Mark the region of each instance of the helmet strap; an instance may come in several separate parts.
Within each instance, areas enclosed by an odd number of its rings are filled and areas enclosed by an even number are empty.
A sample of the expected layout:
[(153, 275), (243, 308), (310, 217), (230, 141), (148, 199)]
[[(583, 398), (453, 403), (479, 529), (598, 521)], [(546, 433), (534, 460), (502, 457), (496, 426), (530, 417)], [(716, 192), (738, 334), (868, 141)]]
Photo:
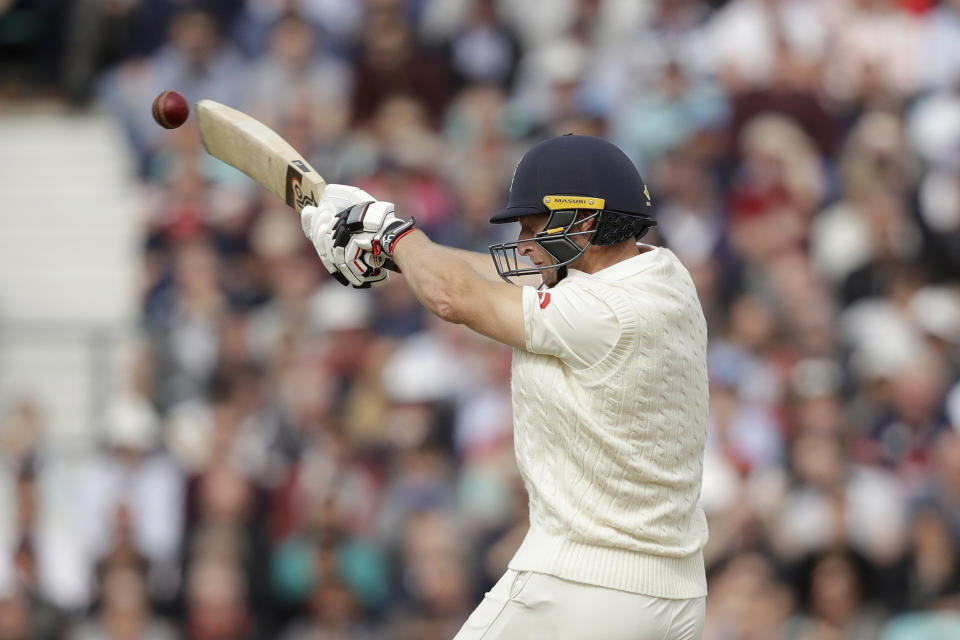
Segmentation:
[(557, 273), (557, 283), (563, 280), (568, 274), (568, 269), (567, 265), (563, 265), (558, 268)]

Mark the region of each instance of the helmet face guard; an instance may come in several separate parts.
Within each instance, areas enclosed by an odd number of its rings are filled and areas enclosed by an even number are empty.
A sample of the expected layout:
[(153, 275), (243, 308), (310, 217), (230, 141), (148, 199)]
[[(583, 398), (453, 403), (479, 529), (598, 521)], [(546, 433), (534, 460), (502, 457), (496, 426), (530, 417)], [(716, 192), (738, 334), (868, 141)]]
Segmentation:
[[(592, 242), (597, 227), (584, 231), (573, 231), (574, 227), (592, 219), (598, 219), (601, 211), (593, 211), (585, 217), (577, 219), (578, 209), (558, 209), (551, 212), (544, 229), (536, 233), (532, 238), (491, 245), (489, 249), (499, 276), (508, 283), (515, 284), (511, 279), (518, 276), (540, 274), (545, 284), (551, 273), (561, 270), (561, 278), (564, 274), (565, 267), (582, 256)], [(520, 244), (534, 242), (556, 261), (554, 264), (539, 266), (521, 263), (518, 248)], [(572, 237), (586, 235), (588, 240), (583, 247), (577, 244)]]

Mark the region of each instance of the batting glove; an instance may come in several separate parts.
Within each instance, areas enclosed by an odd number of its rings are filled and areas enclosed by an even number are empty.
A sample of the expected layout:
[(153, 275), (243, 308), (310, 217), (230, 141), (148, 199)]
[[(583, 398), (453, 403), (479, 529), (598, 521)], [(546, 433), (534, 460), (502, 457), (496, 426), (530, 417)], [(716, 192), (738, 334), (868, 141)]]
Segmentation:
[(345, 212), (358, 203), (373, 201), (373, 197), (361, 189), (345, 185), (330, 184), (325, 188), (324, 196), (316, 207), (308, 206), (301, 211), (301, 222), (304, 233), (313, 244), (325, 268), (339, 282), (345, 286), (351, 285), (357, 288), (368, 288), (372, 285), (382, 284), (388, 277), (387, 272), (381, 268), (384, 261), (383, 257), (375, 256), (370, 250), (358, 251), (352, 246), (350, 255), (346, 253), (346, 241), (337, 246), (334, 237), (342, 226)]
[(393, 251), (398, 241), (415, 228), (415, 218), (403, 219), (396, 216), (394, 203), (377, 201), (356, 205), (338, 215), (344, 218), (343, 224), (335, 235), (335, 245), (344, 244), (346, 255), (352, 255), (356, 251), (370, 251), (374, 257), (384, 259), (383, 268), (400, 272), (393, 259)]

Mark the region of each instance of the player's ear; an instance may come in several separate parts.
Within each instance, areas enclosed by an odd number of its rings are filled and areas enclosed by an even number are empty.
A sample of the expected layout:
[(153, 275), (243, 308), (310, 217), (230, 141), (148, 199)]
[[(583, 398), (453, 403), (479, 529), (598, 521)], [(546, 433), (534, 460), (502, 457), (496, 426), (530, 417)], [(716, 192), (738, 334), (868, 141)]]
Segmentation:
[(578, 231), (584, 231), (591, 230), (596, 228), (599, 216), (593, 214), (597, 212), (589, 211), (581, 211), (577, 216), (582, 220), (578, 225)]

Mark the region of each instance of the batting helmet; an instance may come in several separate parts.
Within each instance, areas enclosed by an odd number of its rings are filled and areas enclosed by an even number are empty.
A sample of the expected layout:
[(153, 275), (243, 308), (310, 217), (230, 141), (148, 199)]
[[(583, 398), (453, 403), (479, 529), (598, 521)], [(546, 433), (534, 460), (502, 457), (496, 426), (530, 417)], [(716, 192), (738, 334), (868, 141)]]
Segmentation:
[[(614, 244), (632, 238), (639, 239), (656, 223), (649, 213), (651, 205), (648, 189), (630, 159), (614, 144), (596, 137), (568, 134), (538, 143), (524, 155), (514, 173), (507, 207), (490, 218), (490, 223), (516, 222), (521, 217), (540, 214), (549, 214), (546, 225), (531, 239), (556, 260), (556, 264), (542, 267), (520, 264), (517, 250), (520, 240), (491, 245), (490, 250), (500, 276), (508, 281), (510, 277), (559, 269), (560, 279), (565, 275), (565, 267), (582, 255), (591, 244), (602, 246)], [(598, 221), (591, 230), (573, 231), (575, 227), (594, 217)], [(587, 235), (587, 243), (583, 248), (570, 238), (577, 235)]]

